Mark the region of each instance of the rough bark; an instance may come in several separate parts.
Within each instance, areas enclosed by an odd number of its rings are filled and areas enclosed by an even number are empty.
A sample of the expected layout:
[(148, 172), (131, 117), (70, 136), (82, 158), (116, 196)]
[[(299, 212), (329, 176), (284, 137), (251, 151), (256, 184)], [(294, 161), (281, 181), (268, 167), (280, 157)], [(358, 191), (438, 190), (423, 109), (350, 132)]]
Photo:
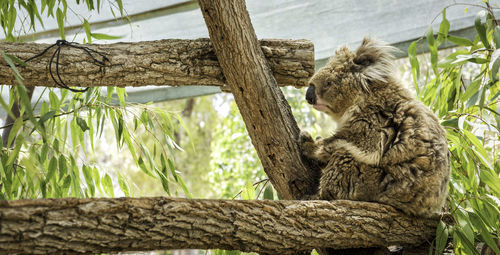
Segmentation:
[(217, 56), (228, 85), (231, 89), (254, 146), (261, 161), (264, 169), (277, 191), (283, 199), (299, 199), (305, 194), (312, 194), (315, 184), (314, 174), (308, 170), (301, 160), (300, 152), (296, 140), (299, 133), (299, 129), (291, 112), (289, 105), (278, 87), (261, 49), (259, 45), (243, 0), (225, 1), (199, 0), (199, 3)]
[(433, 233), (438, 219), (422, 219), (412, 218), (389, 206), (372, 203), (349, 201), (294, 201), (288, 200), (276, 201), (260, 200), (246, 201), (155, 198), (80, 199), (68, 198), (7, 201), (0, 201), (0, 254), (68, 254), (189, 248), (208, 249), (234, 249), (272, 254), (288, 254), (317, 247), (346, 248), (412, 244), (424, 242)]
[[(91, 87), (98, 86), (131, 86), (164, 85), (176, 86), (187, 85), (213, 85), (220, 86), (224, 85), (225, 80), (209, 39), (186, 40), (173, 39), (132, 43), (78, 45), (87, 47), (105, 54), (110, 61), (102, 68), (93, 64), (91, 58), (85, 51), (66, 46), (61, 50), (60, 61), (60, 72), (62, 80), (69, 86)], [(314, 61), (313, 44), (306, 40), (278, 40), (271, 39), (260, 41), (260, 46), (265, 55), (280, 86), (304, 86), (314, 71)], [(48, 63), (55, 49), (54, 47), (40, 57), (29, 62), (29, 67), (19, 67), (20, 72), (24, 79), (24, 83), (36, 86), (45, 86), (52, 87), (56, 86), (48, 72)], [(40, 53), (50, 45), (46, 44), (26, 43), (13, 43), (1, 42), (0, 50), (25, 60)], [(0, 84), (17, 85), (11, 70), (0, 57)], [(97, 59), (102, 60), (98, 55), (93, 54)], [(55, 74), (55, 62), (52, 67)]]

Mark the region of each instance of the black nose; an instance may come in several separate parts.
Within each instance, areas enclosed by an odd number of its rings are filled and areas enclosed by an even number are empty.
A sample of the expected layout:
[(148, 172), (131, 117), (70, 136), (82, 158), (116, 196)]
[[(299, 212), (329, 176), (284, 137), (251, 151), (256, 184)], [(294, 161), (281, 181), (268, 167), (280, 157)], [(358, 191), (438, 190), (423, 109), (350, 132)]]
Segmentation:
[(313, 105), (316, 104), (315, 85), (310, 85), (306, 92), (306, 99), (308, 103)]

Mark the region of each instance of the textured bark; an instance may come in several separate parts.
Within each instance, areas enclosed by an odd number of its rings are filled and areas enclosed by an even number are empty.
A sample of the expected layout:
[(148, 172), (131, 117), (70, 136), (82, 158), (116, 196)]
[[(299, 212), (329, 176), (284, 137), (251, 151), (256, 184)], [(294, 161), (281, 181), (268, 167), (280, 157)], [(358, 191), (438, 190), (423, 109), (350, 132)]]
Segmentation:
[(233, 94), (254, 146), (265, 170), (273, 185), (283, 199), (299, 199), (305, 194), (312, 194), (315, 184), (314, 174), (308, 170), (301, 160), (301, 155), (296, 140), (300, 131), (291, 112), (289, 105), (278, 87), (270, 69), (260, 48), (247, 11), (244, 0), (224, 1), (200, 0), (199, 3), (217, 56), (227, 82)]
[[(183, 85), (213, 85), (220, 86), (224, 85), (225, 80), (209, 39), (183, 40), (172, 39), (132, 43), (126, 43), (81, 45), (98, 51), (106, 55), (110, 61), (102, 68), (93, 64), (91, 58), (85, 51), (66, 46), (61, 50), (60, 61), (60, 72), (62, 80), (69, 86), (93, 87), (98, 86), (131, 86), (164, 85), (178, 86)], [(271, 39), (260, 41), (260, 46), (265, 55), (280, 86), (305, 86), (309, 77), (314, 73), (314, 60), (313, 45), (310, 41), (302, 40), (278, 40)], [(48, 72), (48, 63), (54, 52), (55, 46), (41, 57), (35, 59), (29, 62), (29, 67), (18, 67), (24, 79), (24, 83), (36, 86), (45, 86), (52, 87), (56, 86)], [(46, 44), (26, 43), (13, 43), (1, 42), (0, 50), (25, 60), (40, 53), (50, 45)], [(13, 85), (17, 84), (11, 70), (0, 57), (0, 84), (6, 84)], [(93, 54), (97, 59), (102, 60), (97, 54)], [(52, 67), (55, 74), (55, 62)]]
[(67, 254), (190, 248), (209, 249), (233, 249), (272, 254), (288, 254), (317, 247), (345, 248), (413, 244), (422, 242), (434, 233), (438, 219), (418, 219), (409, 217), (389, 206), (372, 203), (349, 201), (280, 201), (256, 200), (250, 201), (174, 199), (168, 198), (156, 198), (78, 199), (68, 198), (7, 201), (0, 201), (0, 254)]

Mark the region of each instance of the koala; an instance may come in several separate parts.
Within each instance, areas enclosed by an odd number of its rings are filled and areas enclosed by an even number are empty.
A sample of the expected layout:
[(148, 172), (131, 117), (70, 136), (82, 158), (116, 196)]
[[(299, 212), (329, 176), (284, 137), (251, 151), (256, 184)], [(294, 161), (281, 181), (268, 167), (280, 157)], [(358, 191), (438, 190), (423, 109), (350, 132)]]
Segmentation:
[(306, 95), (306, 99), (314, 108), (331, 116), (337, 124), (336, 132), (330, 137), (313, 139), (307, 132), (301, 132), (299, 140), (300, 147), (306, 162), (312, 162), (321, 169), (318, 192), (309, 198), (328, 200), (341, 199), (376, 202), (390, 205), (408, 214), (420, 216), (430, 216), (440, 211), (446, 201), (449, 178), (449, 157), (445, 131), (432, 111), (420, 102), (414, 99), (398, 78), (392, 54), (395, 48), (366, 37), (355, 53), (344, 46), (338, 49), (327, 65), (318, 71), (310, 80)]

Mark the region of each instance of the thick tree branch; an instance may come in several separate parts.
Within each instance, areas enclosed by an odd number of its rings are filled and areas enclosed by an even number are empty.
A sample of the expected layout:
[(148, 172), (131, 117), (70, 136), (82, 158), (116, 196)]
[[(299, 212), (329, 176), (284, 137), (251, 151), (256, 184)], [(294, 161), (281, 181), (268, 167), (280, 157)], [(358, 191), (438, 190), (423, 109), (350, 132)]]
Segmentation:
[[(184, 40), (175, 39), (130, 43), (120, 43), (100, 45), (81, 45), (103, 53), (111, 60), (102, 68), (93, 64), (91, 58), (85, 51), (65, 46), (61, 51), (60, 60), (60, 69), (61, 77), (67, 85), (72, 86), (90, 87), (97, 86), (131, 86), (164, 85), (176, 86), (187, 85), (212, 85), (221, 86), (225, 84), (225, 80), (209, 39)], [(270, 40), (260, 40), (260, 46), (265, 55), (280, 86), (304, 86), (314, 71), (314, 60), (313, 45), (310, 41), (302, 40)], [(24, 83), (36, 86), (43, 86), (54, 87), (55, 85), (48, 72), (48, 62), (56, 47), (53, 48), (40, 57), (29, 62), (29, 67), (19, 67), (20, 72), (24, 79)], [(50, 45), (46, 44), (26, 43), (13, 43), (1, 42), (0, 50), (25, 60), (40, 53)], [(13, 85), (17, 84), (11, 70), (2, 58), (0, 58), (0, 84)], [(52, 67), (55, 74), (55, 62)]]
[(56, 254), (101, 253), (127, 251), (193, 248), (204, 249), (233, 249), (272, 254), (288, 254), (317, 247), (346, 248), (414, 244), (423, 242), (434, 233), (437, 219), (419, 219), (410, 217), (389, 206), (372, 203), (349, 201), (279, 201), (257, 200), (250, 201), (224, 200), (204, 200), (161, 198), (73, 199), (75, 198), (7, 201), (0, 201), (0, 254)]
[(302, 162), (299, 149), (295, 139), (299, 136), (299, 129), (291, 112), (289, 105), (278, 87), (258, 42), (247, 11), (244, 0), (224, 1), (200, 0), (199, 4), (209, 31), (210, 37), (224, 74), (233, 94), (255, 148), (266, 172), (274, 186), (283, 199), (297, 199), (308, 193), (312, 193), (315, 185), (315, 179)]

